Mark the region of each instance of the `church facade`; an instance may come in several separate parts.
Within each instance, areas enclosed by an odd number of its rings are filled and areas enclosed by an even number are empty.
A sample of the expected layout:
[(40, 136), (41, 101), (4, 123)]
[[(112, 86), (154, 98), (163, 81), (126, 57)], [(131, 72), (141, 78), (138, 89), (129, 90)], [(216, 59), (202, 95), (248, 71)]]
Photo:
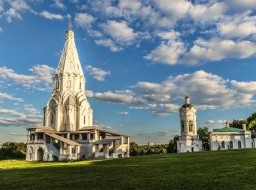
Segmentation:
[(190, 99), (187, 95), (185, 98), (185, 103), (179, 110), (180, 121), (181, 131), (181, 136), (180, 136), (178, 141), (177, 142), (177, 151), (178, 153), (187, 152), (195, 152), (202, 151), (202, 142), (199, 138), (197, 134), (197, 129), (196, 114), (196, 110), (192, 104), (190, 104)]
[(66, 33), (66, 37), (64, 46), (56, 72), (53, 79), (54, 85), (51, 97), (44, 109), (44, 115), (43, 126), (36, 126), (28, 129), (27, 149), (26, 160), (33, 161), (75, 160), (83, 159), (106, 158), (129, 157), (129, 136), (111, 132), (93, 124), (93, 109), (91, 108), (86, 96), (85, 86), (86, 82), (77, 51), (74, 36), (74, 32), (69, 28)]
[(230, 128), (228, 123), (225, 124), (227, 125), (223, 128), (217, 129), (213, 129), (213, 130), (210, 134), (209, 140), (210, 146), (210, 150), (223, 150), (238, 149), (251, 148), (255, 148), (255, 139), (251, 137), (251, 131), (246, 130), (246, 124), (243, 124), (243, 129), (240, 129), (231, 127)]

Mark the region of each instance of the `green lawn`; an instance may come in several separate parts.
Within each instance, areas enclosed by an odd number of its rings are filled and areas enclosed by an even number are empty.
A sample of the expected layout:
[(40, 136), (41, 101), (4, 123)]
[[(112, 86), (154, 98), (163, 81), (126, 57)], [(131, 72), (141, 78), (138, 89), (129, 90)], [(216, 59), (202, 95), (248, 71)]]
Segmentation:
[(175, 154), (155, 155), (108, 160), (87, 161), (73, 162), (29, 162), (17, 160), (6, 160), (0, 161), (0, 189), (8, 190), (11, 189), (36, 189), (41, 190), (46, 189), (50, 190), (63, 189), (156, 189), (233, 189), (256, 189), (256, 149), (254, 150), (242, 150), (232, 151), (210, 152)]

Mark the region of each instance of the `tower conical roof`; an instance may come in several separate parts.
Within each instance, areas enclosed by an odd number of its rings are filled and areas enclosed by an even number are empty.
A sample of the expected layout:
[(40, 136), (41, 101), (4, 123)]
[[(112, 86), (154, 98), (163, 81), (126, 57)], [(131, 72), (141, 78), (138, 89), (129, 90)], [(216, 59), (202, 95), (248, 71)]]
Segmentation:
[(70, 74), (72, 73), (77, 74), (82, 76), (84, 75), (81, 66), (75, 43), (74, 34), (74, 33), (70, 27), (66, 32), (66, 37), (64, 47), (61, 55), (56, 73), (57, 74), (63, 74), (67, 73)]

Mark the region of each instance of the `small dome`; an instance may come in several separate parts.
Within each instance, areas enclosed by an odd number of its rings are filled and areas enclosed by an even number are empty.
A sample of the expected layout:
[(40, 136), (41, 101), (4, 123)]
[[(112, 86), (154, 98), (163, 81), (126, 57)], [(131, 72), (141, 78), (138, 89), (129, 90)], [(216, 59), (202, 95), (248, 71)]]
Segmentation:
[(191, 104), (185, 104), (181, 107), (184, 108), (192, 108), (194, 106)]

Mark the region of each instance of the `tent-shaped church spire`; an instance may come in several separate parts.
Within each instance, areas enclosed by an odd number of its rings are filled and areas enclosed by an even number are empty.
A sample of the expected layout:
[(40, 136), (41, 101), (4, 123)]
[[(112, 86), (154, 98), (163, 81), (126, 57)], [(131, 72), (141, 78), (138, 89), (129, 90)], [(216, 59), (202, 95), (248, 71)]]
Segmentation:
[(72, 31), (72, 26), (69, 24), (68, 30), (66, 32), (66, 37), (64, 46), (60, 59), (56, 73), (57, 75), (62, 74), (66, 74), (66, 73), (70, 74), (74, 74), (82, 76), (84, 76), (83, 72), (79, 58), (75, 43), (74, 34), (73, 29)]

